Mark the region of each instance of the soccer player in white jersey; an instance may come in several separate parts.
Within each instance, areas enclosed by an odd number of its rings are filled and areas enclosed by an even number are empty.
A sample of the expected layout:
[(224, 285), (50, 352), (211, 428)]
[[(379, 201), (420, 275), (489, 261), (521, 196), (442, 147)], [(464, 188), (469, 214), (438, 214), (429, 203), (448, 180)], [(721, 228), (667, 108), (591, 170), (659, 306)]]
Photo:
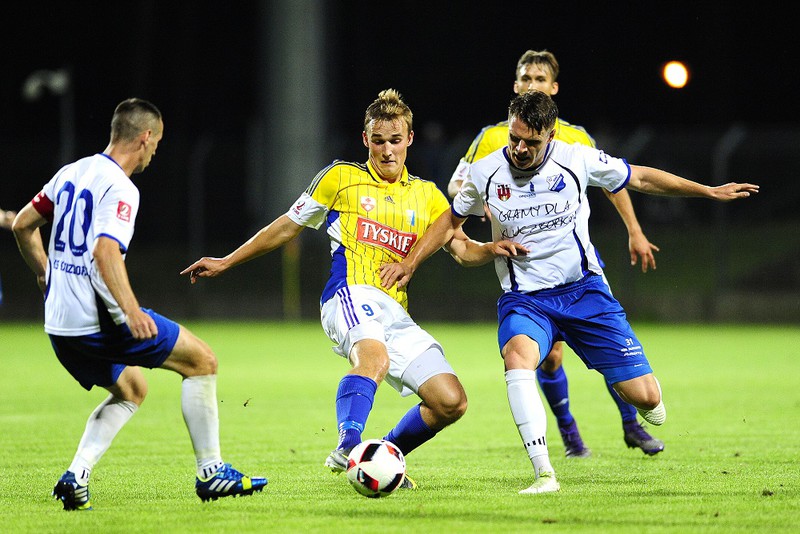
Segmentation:
[(518, 256), (495, 259), (496, 271), (504, 292), (498, 302), (498, 340), (506, 371), (505, 375), (510, 409), (535, 472), (535, 482), (519, 493), (534, 494), (560, 490), (545, 444), (546, 417), (536, 386), (535, 371), (556, 340), (563, 339), (590, 368), (597, 369), (624, 400), (634, 405), (648, 423), (661, 426), (667, 417), (659, 386), (641, 344), (627, 321), (624, 310), (610, 292), (589, 236), (586, 186), (602, 187), (612, 192), (628, 187), (640, 192), (659, 195), (701, 197), (722, 201), (748, 197), (758, 191), (758, 185), (731, 183), (715, 187), (706, 186), (654, 168), (632, 165), (594, 148), (552, 140), (558, 111), (550, 96), (537, 90), (516, 96), (509, 106), (509, 143), (473, 165), (449, 212), (442, 214), (401, 263), (383, 265), (381, 275), (383, 287), (405, 286), (421, 263), (448, 241), (468, 216), (482, 216), (486, 205), (491, 212), (492, 232), (496, 243), (512, 241), (518, 245)]
[[(134, 224), (139, 208), (139, 191), (130, 178), (147, 168), (164, 133), (161, 113), (151, 102), (134, 98), (119, 103), (112, 117), (110, 143), (102, 153), (83, 158), (60, 169), (35, 198), (20, 211), (12, 225), (20, 251), (45, 295), (45, 329), (60, 363), (87, 390), (99, 385), (111, 394), (91, 413), (72, 462), (54, 488), (53, 495), (61, 501), (65, 510), (90, 510), (89, 476), (120, 430), (138, 410), (148, 391), (141, 367), (167, 369), (182, 375), (181, 408), (193, 445), (197, 466), (196, 493), (203, 501), (262, 491), (267, 479), (246, 477), (221, 459), (216, 386), (217, 359), (210, 348), (186, 328), (148, 309), (141, 308), (131, 287), (124, 261), (134, 232)], [(38, 229), (49, 221), (54, 223), (46, 253)]]
[[(571, 411), (567, 375), (562, 365), (563, 357), (563, 342), (557, 341), (537, 371), (537, 380), (554, 415), (565, 447), (565, 456), (573, 458), (585, 458), (591, 455), (590, 449), (585, 446), (576, 421)], [(527, 50), (517, 61), (513, 91), (518, 94), (533, 90), (539, 90), (551, 96), (558, 94), (560, 66), (554, 55), (546, 50)], [(648, 267), (657, 268), (653, 252), (660, 250), (647, 239), (638, 221), (628, 192), (624, 189), (615, 194), (602, 189), (605, 196), (611, 201), (624, 223), (628, 232), (628, 246), (632, 266), (640, 260), (642, 272), (647, 272)], [(470, 165), (507, 144), (508, 140), (508, 120), (483, 128), (474, 140), (454, 172), (448, 185), (448, 193), (452, 198), (456, 195), (469, 171)], [(645, 454), (654, 455), (664, 450), (664, 442), (651, 436), (638, 421), (636, 409), (619, 397), (610, 385), (606, 383), (609, 393), (617, 406), (621, 416), (624, 442), (629, 446), (641, 449)], [(594, 140), (582, 127), (568, 123), (559, 117), (556, 121), (554, 139), (568, 143), (577, 143), (596, 148)]]

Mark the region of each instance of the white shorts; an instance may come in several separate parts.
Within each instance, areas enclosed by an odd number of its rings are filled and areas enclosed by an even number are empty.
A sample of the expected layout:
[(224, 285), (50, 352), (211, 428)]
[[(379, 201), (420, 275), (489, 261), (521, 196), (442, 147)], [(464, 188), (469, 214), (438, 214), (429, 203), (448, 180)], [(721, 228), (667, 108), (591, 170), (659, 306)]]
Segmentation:
[[(324, 331), (335, 345), (332, 351), (347, 359), (354, 344), (362, 339), (375, 339), (385, 344), (390, 360), (390, 367), (385, 380), (404, 397), (416, 392), (425, 380), (442, 373), (456, 374), (445, 358), (440, 344), (429, 334), (415, 323), (403, 307), (380, 289), (365, 285), (342, 286), (321, 308), (321, 321)], [(425, 357), (409, 369), (410, 364), (426, 352)], [(436, 351), (441, 356), (436, 358)]]

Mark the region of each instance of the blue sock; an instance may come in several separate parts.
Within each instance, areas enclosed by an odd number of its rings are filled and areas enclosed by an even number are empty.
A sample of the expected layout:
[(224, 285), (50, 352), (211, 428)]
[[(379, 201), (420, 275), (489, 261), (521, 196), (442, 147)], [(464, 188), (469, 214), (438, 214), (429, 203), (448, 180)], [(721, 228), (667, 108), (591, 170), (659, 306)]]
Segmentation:
[(623, 424), (625, 423), (637, 421), (637, 411), (635, 407), (622, 399), (608, 382), (606, 382), (607, 389), (608, 389), (611, 396), (617, 405), (620, 412)]
[(349, 449), (361, 442), (361, 436), (373, 404), (375, 393), (377, 389), (377, 383), (372, 379), (358, 375), (348, 374), (341, 379), (337, 393), (336, 402), (336, 410), (339, 434), (339, 440), (338, 449)]
[(398, 423), (383, 439), (387, 440), (398, 446), (403, 454), (406, 455), (436, 435), (437, 431), (432, 430), (425, 422), (421, 416), (420, 405), (414, 405), (403, 417)]
[(541, 367), (537, 369), (537, 379), (544, 395), (553, 413), (557, 420), (559, 426), (566, 426), (572, 423), (574, 420), (569, 408), (568, 383), (563, 367), (559, 367), (553, 374), (544, 371)]

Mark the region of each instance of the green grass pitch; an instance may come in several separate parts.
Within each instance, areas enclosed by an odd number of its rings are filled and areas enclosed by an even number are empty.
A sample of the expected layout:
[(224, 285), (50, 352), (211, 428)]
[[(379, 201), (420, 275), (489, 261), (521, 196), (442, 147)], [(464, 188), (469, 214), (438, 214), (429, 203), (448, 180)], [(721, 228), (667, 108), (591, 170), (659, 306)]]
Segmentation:
[[(150, 386), (149, 397), (92, 473), (92, 512), (67, 514), (49, 493), (70, 461), (89, 413), (106, 395), (102, 389), (87, 393), (60, 367), (39, 324), (0, 324), (2, 453), (0, 457), (0, 527), (4, 532), (421, 532), (796, 532), (800, 500), (800, 328), (787, 326), (634, 325), (663, 387), (668, 414), (666, 425), (648, 430), (666, 442), (666, 451), (652, 458), (624, 446), (619, 416), (597, 372), (587, 370), (574, 354), (565, 354), (573, 410), (593, 458), (566, 460), (553, 417), (547, 410), (550, 455), (563, 488), (557, 495), (521, 496), (516, 492), (532, 483), (532, 471), (509, 412), (493, 324), (423, 324), (442, 344), (466, 388), (470, 404), (463, 419), (408, 456), (409, 471), (419, 484), (417, 491), (399, 491), (385, 499), (366, 499), (353, 492), (343, 475), (333, 475), (321, 465), (337, 438), (333, 400), (338, 382), (349, 366), (330, 351), (330, 344), (317, 323), (188, 323), (188, 327), (211, 344), (220, 359), (218, 392), (223, 457), (245, 473), (266, 475), (271, 481), (262, 494), (202, 504), (194, 494), (194, 459), (180, 411), (180, 377), (162, 370), (145, 370)], [(381, 437), (417, 399), (400, 397), (385, 383), (380, 389), (364, 437)]]

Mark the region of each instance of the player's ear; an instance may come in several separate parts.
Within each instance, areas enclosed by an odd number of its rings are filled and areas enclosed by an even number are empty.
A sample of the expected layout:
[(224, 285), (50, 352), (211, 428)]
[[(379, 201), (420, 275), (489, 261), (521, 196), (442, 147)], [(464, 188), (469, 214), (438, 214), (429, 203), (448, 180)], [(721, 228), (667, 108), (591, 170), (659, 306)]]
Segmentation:
[(519, 94), (520, 90), (520, 85), (518, 81), (516, 80), (515, 79), (513, 86), (513, 91), (515, 94)]
[(141, 133), (139, 137), (141, 145), (146, 146), (151, 137), (153, 133), (152, 130), (148, 129)]
[(366, 131), (362, 131), (362, 140), (365, 147), (369, 148), (369, 144)]
[(551, 91), (550, 96), (553, 96), (557, 94), (559, 89), (559, 85), (558, 82), (553, 82)]
[(414, 132), (413, 130), (409, 132), (408, 141), (408, 145), (411, 145), (413, 141), (414, 137)]

